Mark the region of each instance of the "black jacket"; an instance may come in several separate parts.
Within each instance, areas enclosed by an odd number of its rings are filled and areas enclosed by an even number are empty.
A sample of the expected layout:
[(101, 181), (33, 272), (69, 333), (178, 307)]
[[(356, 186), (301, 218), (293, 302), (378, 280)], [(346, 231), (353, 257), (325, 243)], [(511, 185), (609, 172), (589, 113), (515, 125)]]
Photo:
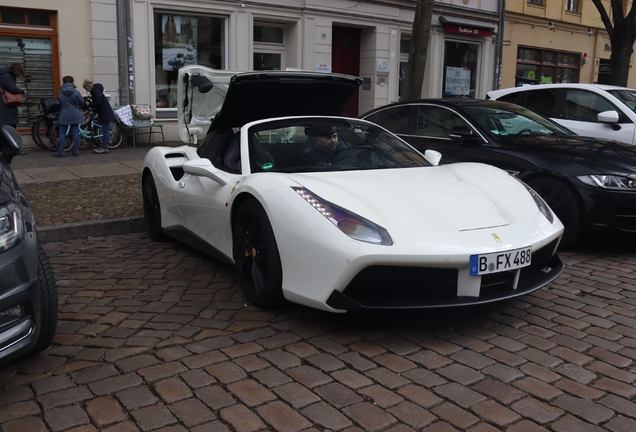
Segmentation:
[[(19, 93), (24, 94), (23, 90), (17, 87), (16, 78), (9, 66), (0, 67), (0, 85), (2, 89), (11, 93), (17, 94)], [(17, 125), (19, 121), (18, 114), (18, 107), (14, 106), (6, 107), (0, 97), (0, 125)]]
[(108, 100), (104, 95), (104, 90), (102, 85), (96, 82), (91, 90), (91, 102), (89, 103), (89, 107), (94, 108), (99, 118), (102, 123), (112, 122), (116, 121), (116, 117), (114, 112)]

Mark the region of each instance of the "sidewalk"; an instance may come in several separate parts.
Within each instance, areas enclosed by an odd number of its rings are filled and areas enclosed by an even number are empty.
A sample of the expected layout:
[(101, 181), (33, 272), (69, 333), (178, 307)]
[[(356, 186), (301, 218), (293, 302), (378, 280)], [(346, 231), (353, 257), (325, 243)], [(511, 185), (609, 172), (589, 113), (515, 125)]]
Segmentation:
[[(72, 157), (69, 152), (65, 158), (54, 158), (51, 152), (35, 147), (25, 148), (27, 155), (14, 157), (11, 165), (18, 183), (32, 205), (40, 242), (61, 241), (89, 237), (143, 231), (143, 215), (140, 180), (141, 169), (146, 152), (155, 144), (138, 144), (136, 149), (124, 142), (120, 148), (112, 150), (106, 155), (95, 154), (87, 145), (80, 146), (80, 157)], [(160, 144), (175, 147), (184, 144), (180, 142), (168, 142)]]

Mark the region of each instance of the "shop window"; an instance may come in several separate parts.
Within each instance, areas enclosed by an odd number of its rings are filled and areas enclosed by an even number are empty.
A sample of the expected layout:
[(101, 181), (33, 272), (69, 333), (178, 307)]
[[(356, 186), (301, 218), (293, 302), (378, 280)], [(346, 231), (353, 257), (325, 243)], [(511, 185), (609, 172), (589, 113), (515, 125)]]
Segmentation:
[(208, 15), (178, 14), (163, 12), (154, 12), (155, 53), (155, 76), (157, 116), (162, 117), (173, 117), (175, 113), (163, 112), (161, 108), (177, 108), (177, 84), (178, 71), (182, 66), (198, 64), (216, 69), (226, 69), (226, 58), (227, 54), (226, 39), (226, 18)]
[(57, 21), (55, 12), (30, 9), (6, 8), (0, 7), (0, 66), (9, 66), (14, 63), (22, 64), (26, 73), (26, 79), (18, 78), (17, 85), (27, 91), (25, 103), (18, 108), (18, 130), (23, 131), (29, 129), (39, 114), (39, 103), (42, 98), (57, 98), (57, 91), (60, 85), (59, 66), (57, 62), (58, 50), (57, 30), (56, 25)]
[(285, 25), (271, 24), (255, 23), (253, 28), (254, 32), (253, 41), (254, 45), (253, 52), (253, 70), (281, 70), (284, 64), (285, 44)]
[(477, 62), (479, 54), (479, 44), (452, 41), (447, 39), (445, 42), (444, 59), (443, 97), (447, 98), (460, 97), (467, 97), (474, 98), (476, 94), (477, 66)]
[(580, 69), (580, 54), (539, 49), (537, 48), (519, 47), (517, 55), (517, 64), (515, 76), (515, 85), (525, 84), (564, 83), (571, 83), (578, 82)]

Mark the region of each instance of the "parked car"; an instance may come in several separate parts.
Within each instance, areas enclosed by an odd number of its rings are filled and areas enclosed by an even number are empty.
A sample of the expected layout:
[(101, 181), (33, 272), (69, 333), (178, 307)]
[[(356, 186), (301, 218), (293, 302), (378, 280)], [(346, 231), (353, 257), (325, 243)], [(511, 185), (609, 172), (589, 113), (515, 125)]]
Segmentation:
[[(142, 171), (144, 214), (149, 237), (157, 240), (168, 234), (218, 256), (235, 266), (240, 284), (249, 302), (259, 307), (278, 305), (283, 299), (335, 313), (361, 309), (418, 308), (476, 304), (522, 295), (544, 286), (559, 275), (563, 266), (556, 252), (564, 226), (536, 193), (506, 172), (485, 164), (459, 164), (452, 166), (436, 166), (441, 154), (432, 150), (423, 155), (386, 130), (364, 120), (340, 117), (346, 102), (361, 83), (361, 79), (339, 74), (277, 71), (241, 73), (230, 76), (198, 65), (179, 69), (179, 125), (188, 141), (193, 130), (206, 131), (205, 123), (216, 113), (201, 146), (153, 147), (146, 155)], [(217, 103), (220, 94), (224, 94), (221, 109)]]
[(636, 144), (636, 90), (628, 88), (608, 85), (594, 84), (565, 83), (561, 84), (527, 85), (518, 87), (487, 92), (487, 98), (517, 104), (550, 118), (554, 121), (580, 135), (590, 136), (629, 143)]
[(520, 106), (498, 101), (467, 99), (430, 99), (386, 105), (360, 116), (393, 132), (420, 151), (437, 150), (443, 154), (442, 164), (468, 161), (487, 163), (505, 170), (523, 180), (543, 197), (565, 226), (565, 233), (561, 243), (562, 247), (570, 247), (584, 235), (626, 234), (636, 232), (636, 147), (627, 144), (579, 136), (554, 122)]
[(10, 165), (12, 158), (20, 152), (22, 141), (15, 129), (9, 126), (0, 126), (0, 321), (0, 363), (4, 363), (19, 356), (39, 353), (50, 345), (56, 332), (58, 315), (57, 287), (47, 254), (38, 242), (33, 216), (29, 202), (18, 186)]

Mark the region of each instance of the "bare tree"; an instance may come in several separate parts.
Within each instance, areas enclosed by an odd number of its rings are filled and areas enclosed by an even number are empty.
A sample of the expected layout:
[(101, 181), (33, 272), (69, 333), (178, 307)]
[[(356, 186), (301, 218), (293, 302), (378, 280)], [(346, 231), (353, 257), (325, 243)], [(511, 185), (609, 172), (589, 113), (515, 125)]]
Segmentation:
[(413, 32), (410, 43), (408, 61), (405, 76), (402, 82), (401, 100), (415, 100), (421, 98), (424, 73), (426, 62), (432, 17), (433, 12), (434, 0), (417, 0), (414, 20), (413, 25)]
[(600, 14), (602, 21), (609, 36), (612, 50), (610, 57), (611, 72), (610, 76), (610, 80), (612, 84), (623, 86), (627, 86), (630, 68), (630, 61), (636, 39), (636, 2), (632, 2), (629, 12), (625, 15), (627, 4), (627, 0), (610, 0), (612, 18), (611, 19), (605, 7), (606, 0), (592, 0)]

